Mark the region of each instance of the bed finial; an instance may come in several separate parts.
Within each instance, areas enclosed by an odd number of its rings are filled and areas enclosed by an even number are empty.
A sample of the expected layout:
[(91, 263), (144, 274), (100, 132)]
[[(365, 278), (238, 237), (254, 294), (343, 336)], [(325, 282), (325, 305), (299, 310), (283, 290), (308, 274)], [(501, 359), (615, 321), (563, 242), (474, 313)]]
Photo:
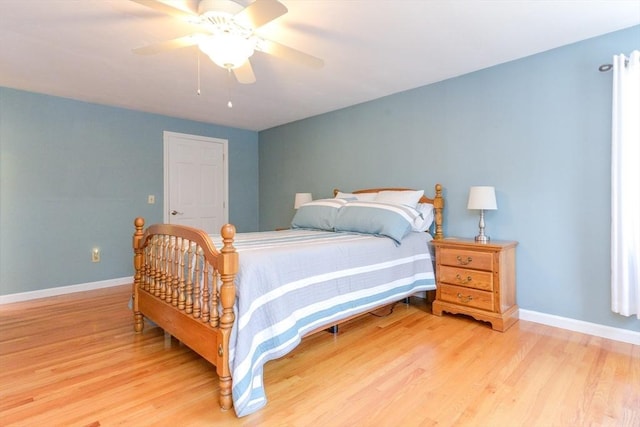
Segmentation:
[(137, 229), (142, 229), (144, 226), (145, 222), (144, 218), (141, 217), (137, 217), (134, 221), (134, 225), (136, 228)]
[(226, 223), (221, 229), (221, 235), (223, 239), (224, 245), (222, 252), (224, 252), (224, 248), (227, 247), (227, 244), (232, 245), (236, 233), (236, 229), (235, 226), (229, 223)]

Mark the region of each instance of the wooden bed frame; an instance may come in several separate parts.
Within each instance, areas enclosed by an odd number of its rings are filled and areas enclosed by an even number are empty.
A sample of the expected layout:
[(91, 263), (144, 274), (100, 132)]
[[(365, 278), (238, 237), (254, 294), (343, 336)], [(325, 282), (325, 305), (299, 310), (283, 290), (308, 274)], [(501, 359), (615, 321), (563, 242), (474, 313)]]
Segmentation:
[[(233, 309), (236, 297), (234, 280), (238, 269), (238, 254), (233, 245), (236, 230), (232, 224), (225, 224), (221, 230), (223, 244), (219, 251), (212, 243), (208, 235), (202, 230), (180, 225), (156, 224), (144, 229), (144, 218), (135, 218), (135, 231), (133, 236), (134, 264), (135, 270), (132, 295), (135, 332), (142, 332), (144, 325), (144, 317), (147, 317), (167, 332), (185, 344), (215, 366), (219, 378), (220, 390), (219, 401), (222, 409), (230, 409), (232, 405), (232, 381), (228, 357), (230, 336), (235, 317)], [(443, 239), (442, 212), (444, 205), (441, 184), (436, 184), (434, 198), (422, 197), (420, 202), (434, 204), (434, 239)], [(379, 188), (355, 191), (353, 193), (379, 192), (385, 190), (410, 190), (405, 188)], [(335, 325), (329, 324), (317, 329), (322, 330)], [(209, 292), (217, 287), (219, 292)]]

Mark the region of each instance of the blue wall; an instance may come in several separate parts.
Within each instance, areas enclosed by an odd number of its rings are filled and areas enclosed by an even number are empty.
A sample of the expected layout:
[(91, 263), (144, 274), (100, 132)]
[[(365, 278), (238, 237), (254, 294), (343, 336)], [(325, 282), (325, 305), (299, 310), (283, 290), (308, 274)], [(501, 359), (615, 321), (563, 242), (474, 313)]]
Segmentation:
[[(134, 218), (141, 215), (150, 223), (163, 221), (163, 130), (228, 139), (229, 167), (229, 218), (240, 231), (255, 231), (258, 227), (258, 133), (36, 94), (0, 87), (0, 295), (126, 277), (133, 274), (130, 245)], [(102, 259), (100, 263), (91, 263), (90, 254), (94, 246), (101, 247)], [(156, 205), (146, 204), (149, 193), (156, 195)]]
[(640, 26), (638, 26), (388, 97), (260, 132), (260, 229), (269, 229), (287, 225), (293, 214), (294, 192), (312, 192), (314, 198), (329, 197), (334, 187), (347, 190), (381, 186), (402, 186), (428, 189), (432, 195), (435, 182), (445, 185), (445, 231), (446, 235), (471, 237), (477, 234), (478, 212), (466, 210), (468, 190), (471, 185), (495, 185), (499, 210), (486, 213), (487, 233), (494, 239), (517, 240), (517, 299), (521, 308), (632, 330), (640, 330), (640, 321), (610, 312), (610, 161), (611, 73), (600, 73), (597, 68), (618, 53), (628, 53), (640, 47)]

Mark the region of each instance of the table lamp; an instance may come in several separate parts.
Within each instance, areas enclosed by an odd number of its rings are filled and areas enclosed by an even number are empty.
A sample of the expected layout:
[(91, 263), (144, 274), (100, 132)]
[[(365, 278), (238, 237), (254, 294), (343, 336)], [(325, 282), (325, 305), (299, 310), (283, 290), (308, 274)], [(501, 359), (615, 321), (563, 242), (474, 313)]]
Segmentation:
[(304, 204), (312, 201), (312, 194), (310, 193), (296, 193), (295, 196), (294, 205), (294, 209), (296, 209), (297, 210), (300, 206)]
[(484, 210), (497, 210), (497, 206), (494, 187), (490, 186), (474, 186), (470, 188), (467, 209), (473, 209), (480, 210), (479, 230), (479, 234), (475, 237), (475, 241), (481, 243), (488, 243), (490, 239), (485, 233)]

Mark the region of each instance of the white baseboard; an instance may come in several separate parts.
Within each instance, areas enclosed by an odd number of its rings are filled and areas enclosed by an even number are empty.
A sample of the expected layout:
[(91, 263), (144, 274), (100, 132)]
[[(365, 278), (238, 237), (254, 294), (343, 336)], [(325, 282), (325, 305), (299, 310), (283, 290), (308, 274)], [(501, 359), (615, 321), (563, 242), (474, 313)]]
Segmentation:
[(578, 332), (613, 340), (624, 342), (637, 345), (640, 345), (640, 332), (597, 324), (534, 311), (520, 309), (519, 311), (521, 320), (529, 321)]
[[(637, 345), (640, 345), (640, 332), (597, 324), (524, 309), (519, 309), (519, 319), (533, 322), (605, 338)], [(5, 304), (72, 293), (92, 290), (123, 285), (132, 283), (133, 277), (120, 278), (75, 285), (65, 286), (34, 291), (5, 295), (0, 295), (0, 305)]]
[(120, 278), (75, 285), (64, 286), (46, 289), (19, 293), (4, 295), (0, 295), (0, 305), (5, 304), (30, 300), (72, 293), (92, 290), (129, 284), (133, 282), (133, 277), (123, 277), (125, 278)]

